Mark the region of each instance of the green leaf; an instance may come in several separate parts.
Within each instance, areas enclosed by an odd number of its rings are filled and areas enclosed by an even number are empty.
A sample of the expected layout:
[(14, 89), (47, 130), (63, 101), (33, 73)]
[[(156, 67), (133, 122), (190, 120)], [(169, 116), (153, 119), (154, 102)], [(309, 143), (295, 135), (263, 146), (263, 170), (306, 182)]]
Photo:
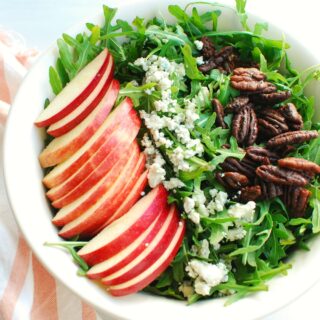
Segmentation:
[(250, 31), (250, 29), (247, 23), (248, 17), (245, 10), (246, 6), (246, 0), (236, 0), (236, 5), (237, 13), (240, 19), (240, 21), (244, 30), (249, 31)]
[(52, 66), (49, 69), (49, 78), (50, 84), (55, 95), (58, 95), (62, 90), (63, 86), (58, 73)]
[(116, 14), (117, 10), (116, 8), (112, 8), (105, 5), (103, 5), (103, 9), (105, 21), (105, 25), (104, 27), (107, 34), (110, 32), (111, 28), (112, 28), (111, 23)]
[(207, 78), (198, 70), (196, 59), (192, 56), (192, 51), (190, 46), (186, 44), (181, 50), (183, 54), (184, 58), (184, 63), (187, 77), (192, 80), (203, 80)]
[(320, 188), (318, 187), (317, 187), (313, 189), (312, 195), (310, 200), (310, 204), (313, 209), (312, 214), (312, 223), (313, 227), (312, 229), (313, 233), (319, 233), (320, 231)]

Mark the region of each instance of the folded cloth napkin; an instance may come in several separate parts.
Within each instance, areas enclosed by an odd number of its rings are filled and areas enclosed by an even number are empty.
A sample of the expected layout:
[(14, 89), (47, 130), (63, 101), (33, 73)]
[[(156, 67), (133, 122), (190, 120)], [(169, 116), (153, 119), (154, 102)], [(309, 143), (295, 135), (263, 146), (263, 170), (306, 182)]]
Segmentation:
[[(89, 306), (84, 303), (61, 284), (56, 281), (42, 266), (34, 256), (17, 228), (5, 194), (3, 179), (0, 179), (0, 319), (7, 320), (15, 319), (20, 320), (76, 320), (80, 319), (87, 320), (92, 320), (97, 318), (95, 311)], [(0, 143), (2, 143), (3, 129), (10, 104), (28, 67), (37, 57), (37, 51), (26, 49), (23, 39), (18, 34), (0, 29)], [(2, 153), (0, 163), (2, 168)]]

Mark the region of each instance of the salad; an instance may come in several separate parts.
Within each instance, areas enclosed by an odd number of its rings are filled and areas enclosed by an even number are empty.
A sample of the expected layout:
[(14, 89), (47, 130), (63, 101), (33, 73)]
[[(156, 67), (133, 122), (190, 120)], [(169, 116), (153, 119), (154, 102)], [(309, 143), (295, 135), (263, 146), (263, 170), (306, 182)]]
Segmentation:
[[(304, 95), (304, 89), (309, 82), (319, 78), (319, 71), (313, 68), (300, 72), (295, 70), (287, 54), (289, 44), (284, 40), (268, 39), (262, 35), (268, 28), (267, 23), (257, 23), (252, 29), (248, 24), (244, 0), (236, 0), (236, 9), (243, 31), (223, 31), (219, 29), (221, 6), (217, 4), (191, 3), (184, 8), (174, 5), (168, 7), (169, 12), (176, 20), (171, 24), (160, 16), (149, 20), (137, 17), (132, 22), (115, 19), (116, 9), (103, 6), (105, 21), (103, 26), (87, 23), (88, 31), (73, 37), (65, 34), (58, 40), (59, 56), (55, 66), (50, 67), (49, 74), (53, 92), (58, 96), (83, 68), (107, 48), (114, 61), (114, 78), (121, 83), (113, 105), (120, 106), (130, 98), (141, 122), (137, 135), (138, 146), (144, 155), (147, 186), (142, 184), (141, 196), (147, 195), (163, 185), (166, 190), (168, 203), (179, 212), (180, 225), (184, 224), (183, 238), (174, 255), (160, 275), (144, 287), (144, 291), (157, 295), (185, 300), (190, 304), (202, 299), (228, 296), (227, 305), (253, 292), (268, 290), (267, 281), (278, 275), (284, 275), (291, 266), (287, 259), (293, 250), (300, 249), (308, 250), (308, 240), (320, 231), (320, 139), (319, 134), (320, 124), (312, 121), (314, 113), (314, 98)], [(86, 275), (90, 267), (81, 253), (96, 233), (89, 232), (79, 235), (64, 233), (69, 240), (52, 245), (65, 246), (79, 265), (81, 274)], [(56, 139), (49, 135), (46, 142), (50, 146)], [(100, 222), (99, 231), (108, 226)], [(46, 174), (50, 174), (52, 165)]]

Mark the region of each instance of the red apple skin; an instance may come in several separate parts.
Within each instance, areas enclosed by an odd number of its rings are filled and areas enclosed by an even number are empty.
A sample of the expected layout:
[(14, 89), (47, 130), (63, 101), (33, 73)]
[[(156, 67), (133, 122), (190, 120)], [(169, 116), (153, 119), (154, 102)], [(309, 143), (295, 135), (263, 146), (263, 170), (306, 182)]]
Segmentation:
[(179, 232), (177, 240), (174, 247), (162, 263), (150, 274), (136, 283), (125, 287), (119, 288), (119, 286), (112, 286), (106, 289), (111, 295), (116, 296), (123, 296), (135, 293), (141, 290), (146, 287), (160, 275), (170, 264), (176, 255), (182, 243), (184, 237), (185, 231), (185, 223), (182, 219), (181, 224), (181, 228), (179, 228), (177, 232)]
[[(168, 194), (166, 190), (163, 186), (159, 186), (154, 189), (146, 196), (138, 201), (126, 214), (105, 228), (102, 233), (99, 233), (98, 237), (104, 237), (108, 230), (112, 229), (116, 225), (122, 224), (126, 223), (127, 216), (133, 215), (137, 212), (140, 216), (119, 235), (113, 239), (107, 238), (105, 244), (93, 250), (86, 252), (88, 250), (86, 246), (79, 250), (78, 254), (86, 261), (90, 259), (94, 264), (96, 251), (104, 252), (103, 259), (108, 259), (124, 249), (139, 235), (145, 231), (167, 205), (167, 200)], [(147, 200), (151, 200), (150, 203), (145, 204)], [(99, 259), (97, 254), (97, 256), (97, 262)]]
[(128, 196), (125, 200), (117, 210), (105, 223), (98, 231), (99, 232), (114, 221), (118, 219), (123, 215), (141, 198), (141, 194), (145, 189), (148, 183), (148, 179), (147, 176), (148, 172), (146, 170), (141, 176), (134, 187), (133, 187)]
[[(43, 168), (54, 166), (64, 161), (74, 154), (79, 148), (84, 145), (103, 123), (111, 110), (117, 98), (118, 93), (120, 89), (119, 81), (113, 80), (105, 96), (100, 102), (102, 106), (97, 112), (95, 112), (100, 105), (100, 104), (77, 126), (67, 133), (66, 134), (56, 138), (52, 141), (49, 144), (41, 153), (39, 157), (40, 163)], [(61, 146), (56, 148), (55, 145), (59, 144), (59, 141), (63, 141), (67, 137), (71, 137), (69, 141)], [(80, 128), (82, 129), (80, 133), (73, 135)], [(93, 119), (89, 116), (94, 115)]]
[[(122, 260), (108, 268), (101, 269), (101, 271), (96, 270), (100, 262), (102, 266), (106, 259), (101, 260), (103, 257), (103, 251), (99, 256), (99, 263), (92, 264), (91, 260), (86, 261), (90, 266), (94, 265), (87, 273), (87, 277), (91, 279), (99, 279), (104, 278), (113, 274), (119, 271), (124, 267), (132, 262), (136, 258), (145, 250), (147, 249), (147, 246), (151, 244), (159, 233), (160, 229), (163, 228), (164, 223), (170, 214), (170, 209), (173, 208), (169, 206), (163, 210), (155, 225), (149, 233), (139, 245), (131, 252), (126, 256), (124, 256)], [(178, 223), (178, 218), (176, 214), (171, 214), (170, 219), (172, 223), (168, 227), (165, 233), (167, 237), (168, 241), (170, 241), (172, 237), (168, 237), (168, 232), (170, 228), (172, 230), (172, 234), (176, 231)], [(145, 258), (138, 265), (146, 269)], [(160, 254), (163, 253), (157, 245), (156, 251)], [(110, 257), (112, 258), (106, 260), (111, 261), (115, 257)], [(108, 281), (108, 284), (112, 284), (112, 282)], [(163, 239), (158, 243), (163, 242)], [(105, 283), (108, 280), (104, 279)], [(150, 266), (153, 263), (149, 263)]]
[[(64, 207), (59, 211), (53, 219), (53, 223), (57, 225), (62, 226), (76, 219), (83, 214), (99, 201), (103, 197), (107, 194), (108, 196), (106, 201), (114, 196), (114, 192), (119, 190), (119, 187), (123, 186), (125, 179), (122, 178), (124, 172), (127, 173), (134, 170), (139, 162), (140, 158), (140, 153), (139, 148), (136, 143), (136, 147), (132, 150), (131, 154), (122, 171), (118, 176), (115, 176), (111, 170), (105, 177), (106, 183), (100, 184), (92, 193), (90, 189), (87, 196), (86, 194), (76, 202)], [(109, 175), (111, 176), (109, 180)]]
[(48, 198), (52, 201), (55, 201), (51, 204), (58, 209), (70, 203), (90, 188), (96, 183), (109, 172), (121, 157), (131, 145), (139, 131), (141, 125), (141, 121), (137, 114), (136, 117), (131, 119), (130, 123), (122, 128), (118, 128), (107, 142), (73, 175), (63, 183), (49, 190), (47, 193)]
[[(113, 78), (114, 70), (114, 63), (112, 55), (110, 54), (107, 59), (108, 60), (108, 64), (111, 64), (111, 69), (109, 74), (102, 88), (98, 94), (90, 104), (79, 114), (70, 121), (61, 126), (60, 126), (56, 128), (52, 127), (58, 122), (56, 122), (48, 128), (47, 133), (51, 135), (52, 136), (57, 137), (62, 135), (70, 131), (71, 130), (89, 115), (93, 109), (97, 106), (107, 91)], [(105, 73), (107, 70), (107, 64), (106, 67), (104, 71)]]
[[(137, 170), (132, 170), (131, 172), (127, 172), (123, 175), (121, 175), (121, 180), (116, 186), (112, 187), (112, 191), (107, 198), (94, 212), (87, 216), (85, 212), (79, 217), (68, 224), (59, 232), (59, 235), (65, 238), (69, 238), (79, 234), (83, 238), (88, 238), (88, 234), (96, 234), (97, 231), (109, 216), (113, 214), (117, 207), (119, 207), (128, 195), (129, 191), (139, 178), (142, 173), (144, 169), (145, 161), (145, 157), (142, 153), (141, 161), (139, 163)], [(130, 188), (126, 187), (130, 184)]]
[(75, 109), (86, 99), (98, 84), (108, 64), (108, 56), (112, 56), (108, 53), (108, 49), (104, 49), (104, 51), (100, 54), (105, 54), (106, 56), (103, 64), (97, 73), (89, 84), (76, 98), (57, 113), (53, 115), (53, 116), (41, 121), (36, 121), (35, 124), (38, 127), (45, 127), (50, 125), (53, 123), (58, 121), (67, 115)]
[(88, 160), (89, 160), (110, 137), (111, 135), (121, 123), (125, 125), (126, 121), (131, 122), (131, 116), (135, 117), (136, 111), (132, 108), (133, 106), (131, 100), (125, 100), (125, 102), (120, 104), (107, 118), (105, 122), (101, 125), (101, 133), (89, 147), (76, 159), (62, 171), (60, 173), (56, 173), (59, 165), (51, 171), (44, 177), (43, 181), (44, 185), (48, 188), (52, 188), (60, 184), (66, 180), (78, 170)]
[[(170, 218), (170, 221), (166, 231), (154, 249), (136, 265), (134, 266), (123, 274), (117, 277), (113, 278), (111, 274), (103, 279), (103, 283), (108, 286), (117, 285), (125, 282), (130, 280), (134, 278), (147, 269), (154, 263), (155, 263), (164, 252), (172, 240), (174, 236), (177, 231), (179, 224), (179, 214), (176, 208), (173, 208), (174, 212)], [(151, 242), (148, 243), (151, 245)]]

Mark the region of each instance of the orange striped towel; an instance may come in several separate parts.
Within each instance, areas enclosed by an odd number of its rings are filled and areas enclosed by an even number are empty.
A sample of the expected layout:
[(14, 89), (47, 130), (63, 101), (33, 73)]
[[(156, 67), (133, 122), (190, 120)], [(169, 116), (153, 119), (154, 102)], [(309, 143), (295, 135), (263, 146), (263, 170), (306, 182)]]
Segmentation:
[[(18, 320), (91, 320), (96, 319), (96, 313), (92, 308), (85, 304), (49, 275), (32, 253), (18, 230), (8, 204), (4, 190), (3, 183), (0, 179), (0, 296), (0, 319), (7, 320), (13, 319)], [(2, 130), (10, 104), (25, 73), (27, 68), (37, 56), (36, 51), (25, 49), (23, 39), (18, 35), (12, 32), (7, 32), (0, 29), (0, 125), (2, 139)]]

